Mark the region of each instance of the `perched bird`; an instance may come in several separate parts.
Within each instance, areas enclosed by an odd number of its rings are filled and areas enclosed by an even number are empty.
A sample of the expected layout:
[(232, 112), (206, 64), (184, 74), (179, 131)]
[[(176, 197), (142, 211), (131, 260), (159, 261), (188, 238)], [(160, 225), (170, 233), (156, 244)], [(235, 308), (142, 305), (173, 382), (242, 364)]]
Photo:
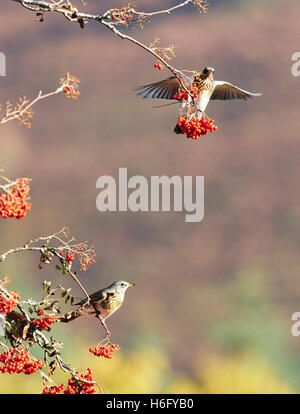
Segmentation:
[[(205, 67), (201, 73), (194, 73), (193, 76), (186, 76), (182, 81), (188, 90), (192, 85), (195, 98), (195, 105), (191, 104), (191, 99), (189, 95), (186, 103), (183, 98), (179, 98), (182, 103), (181, 114), (190, 117), (195, 116), (200, 120), (210, 100), (224, 100), (241, 99), (245, 100), (257, 96), (261, 96), (261, 93), (252, 93), (242, 89), (228, 82), (214, 80), (214, 69), (211, 67)], [(178, 94), (184, 90), (180, 81), (176, 76), (174, 76), (167, 79), (140, 87), (136, 88), (140, 92), (137, 94), (146, 98), (159, 99), (178, 100)], [(181, 129), (176, 125), (174, 132), (178, 134), (182, 133)]]
[(57, 318), (58, 321), (67, 323), (81, 316), (89, 316), (98, 317), (106, 330), (108, 336), (109, 332), (106, 325), (105, 320), (122, 306), (124, 299), (125, 293), (128, 287), (135, 286), (135, 284), (124, 281), (116, 281), (107, 287), (89, 295), (91, 301), (89, 302), (85, 299), (84, 299), (74, 305), (79, 305), (78, 309), (71, 312), (67, 313), (61, 317)]

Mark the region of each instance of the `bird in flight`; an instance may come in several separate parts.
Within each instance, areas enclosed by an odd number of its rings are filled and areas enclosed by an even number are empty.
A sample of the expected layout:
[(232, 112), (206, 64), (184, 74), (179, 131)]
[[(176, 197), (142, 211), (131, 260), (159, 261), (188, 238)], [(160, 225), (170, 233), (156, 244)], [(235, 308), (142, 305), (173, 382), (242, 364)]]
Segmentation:
[(105, 320), (121, 307), (123, 303), (126, 290), (130, 287), (135, 285), (134, 283), (130, 283), (125, 281), (116, 281), (107, 287), (89, 295), (91, 300), (89, 303), (86, 298), (75, 304), (79, 306), (76, 310), (68, 313), (57, 319), (59, 322), (63, 322), (67, 323), (81, 316), (89, 316), (98, 317), (106, 331), (106, 336), (109, 338), (110, 334), (106, 325)]
[[(191, 76), (186, 77), (180, 81), (178, 77), (174, 76), (164, 80), (136, 88), (139, 92), (137, 93), (144, 98), (173, 100), (182, 102), (180, 114), (188, 119), (195, 117), (200, 121), (210, 100), (226, 100), (241, 99), (245, 100), (254, 97), (261, 96), (261, 93), (253, 93), (242, 89), (226, 81), (218, 81), (214, 80), (214, 68), (210, 67), (205, 67), (201, 73), (195, 73)], [(194, 98), (194, 103), (191, 96), (183, 89), (181, 81), (187, 89), (192, 90)], [(173, 132), (179, 134), (183, 133), (177, 124)]]

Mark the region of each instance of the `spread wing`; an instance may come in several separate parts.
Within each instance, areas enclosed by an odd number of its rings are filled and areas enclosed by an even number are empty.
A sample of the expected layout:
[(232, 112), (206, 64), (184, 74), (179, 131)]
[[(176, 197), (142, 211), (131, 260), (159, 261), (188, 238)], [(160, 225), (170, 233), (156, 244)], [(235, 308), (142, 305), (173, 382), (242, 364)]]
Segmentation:
[[(93, 302), (98, 301), (100, 301), (106, 298), (107, 294), (102, 290), (101, 290), (89, 295), (91, 299)], [(87, 299), (86, 298), (78, 302), (73, 305), (82, 305), (86, 303), (87, 301)]]
[(174, 95), (177, 94), (181, 85), (179, 79), (176, 77), (170, 77), (170, 78), (144, 86), (135, 88), (135, 89), (141, 91), (137, 94), (143, 96), (143, 98), (150, 98), (165, 99), (172, 100)]
[(222, 81), (214, 81), (214, 90), (212, 95), (210, 99), (213, 100), (224, 100), (241, 99), (245, 100), (256, 96), (261, 96), (261, 93), (252, 93), (248, 91), (241, 89), (238, 87), (230, 83)]

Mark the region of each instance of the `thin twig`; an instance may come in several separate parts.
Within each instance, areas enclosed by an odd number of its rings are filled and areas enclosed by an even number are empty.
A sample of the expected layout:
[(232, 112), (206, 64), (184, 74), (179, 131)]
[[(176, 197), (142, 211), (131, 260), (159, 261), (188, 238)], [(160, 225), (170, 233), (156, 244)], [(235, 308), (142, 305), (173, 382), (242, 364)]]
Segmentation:
[[(69, 249), (68, 244), (64, 242), (58, 235), (59, 234), (65, 231), (65, 228), (59, 232), (49, 236), (44, 237), (40, 237), (36, 239), (30, 240), (23, 246), (16, 248), (11, 249), (4, 253), (0, 254), (0, 262), (6, 260), (7, 256), (15, 253), (26, 252), (38, 252), (41, 254), (47, 254), (47, 252), (58, 258), (61, 262), (62, 258), (59, 253), (63, 248)], [(76, 276), (70, 269), (66, 269), (67, 272), (73, 279), (78, 285), (84, 293), (89, 303), (91, 301), (89, 296), (86, 290), (80, 282)], [(64, 246), (51, 246), (47, 243), (41, 246), (34, 246), (32, 245), (40, 241), (46, 241), (48, 242), (56, 238), (59, 242), (64, 243)]]
[[(79, 23), (82, 28), (86, 21), (93, 20), (105, 26), (121, 39), (126, 40), (140, 47), (152, 55), (166, 67), (174, 76), (178, 78), (182, 87), (191, 97), (191, 101), (195, 106), (196, 104), (194, 97), (190, 92), (186, 83), (186, 78), (183, 72), (170, 65), (165, 59), (153, 50), (134, 38), (121, 32), (121, 31), (116, 28), (117, 23), (110, 20), (113, 14), (118, 9), (110, 9), (102, 14), (91, 14), (79, 12), (69, 1), (65, 2), (52, 2), (40, 0), (11, 0), (21, 4), (21, 5), (26, 8), (36, 12), (56, 12), (61, 14), (70, 21)], [(178, 3), (178, 4), (167, 9), (150, 12), (137, 11), (132, 5), (132, 7), (128, 6), (127, 11), (130, 13), (141, 17), (141, 19), (164, 14), (170, 14), (172, 12), (189, 4), (194, 4), (199, 7), (199, 10), (206, 12), (207, 6), (206, 0), (186, 0)]]

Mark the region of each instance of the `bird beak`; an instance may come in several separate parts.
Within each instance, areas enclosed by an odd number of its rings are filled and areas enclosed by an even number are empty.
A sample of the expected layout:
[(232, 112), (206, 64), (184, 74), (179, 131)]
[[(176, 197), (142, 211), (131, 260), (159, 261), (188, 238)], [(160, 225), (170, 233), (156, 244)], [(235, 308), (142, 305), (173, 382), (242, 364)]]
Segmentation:
[(135, 283), (128, 283), (128, 287), (131, 287), (135, 286)]

